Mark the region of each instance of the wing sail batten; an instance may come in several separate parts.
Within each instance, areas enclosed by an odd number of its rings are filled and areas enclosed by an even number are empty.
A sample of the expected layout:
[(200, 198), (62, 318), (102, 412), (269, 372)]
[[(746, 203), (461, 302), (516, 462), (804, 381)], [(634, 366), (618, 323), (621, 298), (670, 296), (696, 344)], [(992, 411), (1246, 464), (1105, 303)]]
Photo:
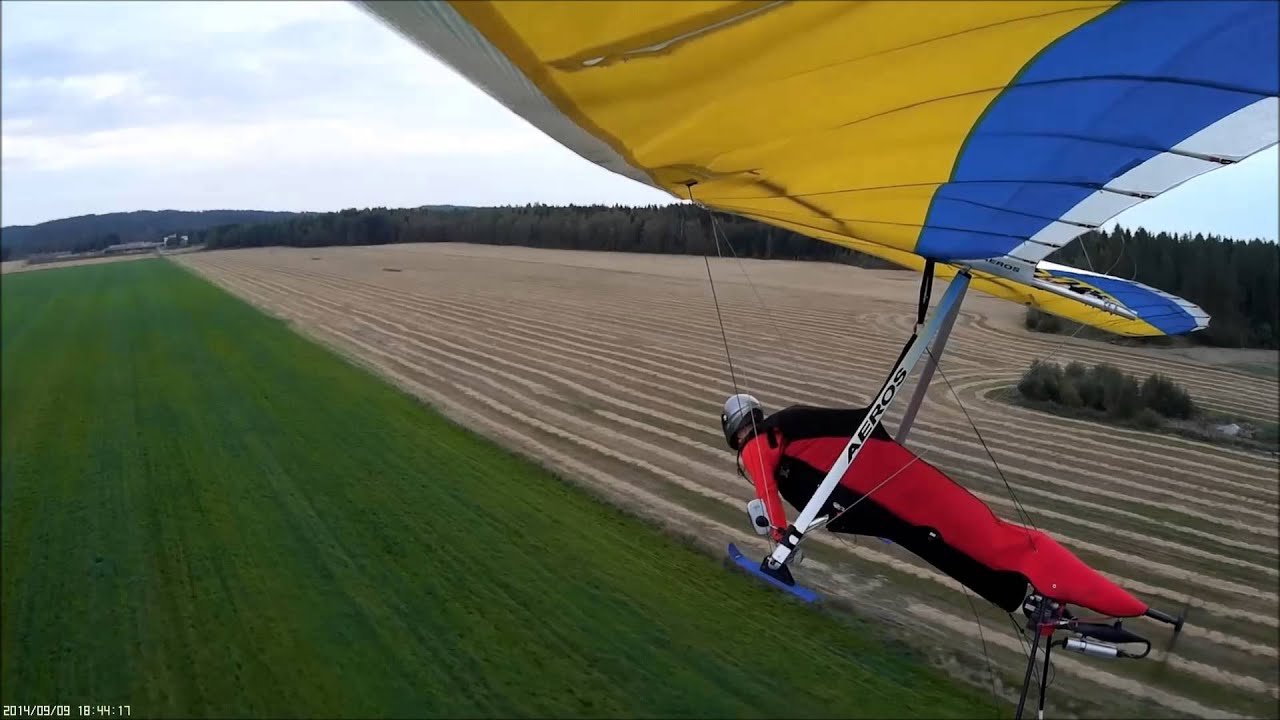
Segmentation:
[(1221, 2), (1123, 3), (1061, 37), (1031, 62), (988, 108), (966, 142), (950, 182), (940, 189), (915, 251), (938, 259), (974, 259), (1008, 254), (1039, 259), (1017, 245), (1001, 248), (984, 238), (969, 238), (931, 228), (978, 226), (1036, 240), (1041, 247), (1064, 244), (1074, 237), (1068, 228), (1045, 222), (1043, 227), (971, 206), (941, 205), (936, 199), (961, 198), (983, 205), (1098, 226), (1123, 211), (1195, 177), (1257, 152), (1276, 142), (1277, 46), (1278, 4), (1227, 0)]

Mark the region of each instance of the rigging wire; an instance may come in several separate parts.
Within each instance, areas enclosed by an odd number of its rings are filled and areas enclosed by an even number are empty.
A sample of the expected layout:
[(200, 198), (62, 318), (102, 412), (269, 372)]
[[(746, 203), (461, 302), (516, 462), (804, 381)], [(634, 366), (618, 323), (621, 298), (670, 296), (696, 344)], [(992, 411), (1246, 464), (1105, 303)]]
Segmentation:
[[(730, 346), (717, 295), (707, 253), (704, 251), (703, 255), (708, 279), (712, 294), (715, 307), (717, 320), (721, 334), (726, 358), (730, 373), (735, 397), (740, 394), (730, 350)], [(719, 243), (719, 239), (715, 234), (715, 219), (708, 209), (713, 225), (713, 237), (716, 247), (718, 259), (723, 259)], [(750, 482), (742, 468), (741, 457), (741, 450), (739, 450), (735, 463), (737, 474)], [(692, 208), (700, 206), (693, 197), (692, 184), (686, 186)], [(681, 244), (685, 246), (685, 213), (681, 214)], [(754, 413), (749, 413), (753, 436), (759, 432)], [(760, 465), (761, 477), (765, 473), (764, 460), (762, 453), (758, 458)], [(744, 388), (747, 384), (747, 378), (744, 373)]]
[(979, 614), (968, 590), (963, 583), (958, 583), (967, 601), (978, 627), (979, 635), (991, 687), (991, 695), (993, 710), (998, 718), (998, 697), (994, 672), (989, 654), (982, 623)]
[[(741, 257), (736, 252), (726, 233), (719, 229), (720, 236), (724, 237), (726, 245), (737, 261), (740, 270), (754, 294), (758, 303), (773, 327), (776, 341), (781, 339), (781, 334), (777, 327), (772, 314), (764, 302), (745, 267)], [(830, 525), (916, 462), (924, 458), (928, 451), (919, 454), (857, 500), (826, 521), (825, 525)], [(717, 250), (719, 255), (719, 237), (715, 235), (719, 227), (713, 211), (703, 205), (711, 219), (713, 233), (716, 238)]]
[[(1006, 477), (984, 439), (976, 423), (968, 412), (958, 394), (942, 369), (940, 363), (935, 357), (934, 362), (945, 383), (973, 429), (983, 448), (995, 467), (1013, 502), (1020, 518), (1025, 518), (1034, 530), (1038, 530), (1030, 516), (1015, 494)], [(1076, 329), (1068, 336), (1061, 339), (1038, 363), (1046, 363), (1061, 350), (1085, 328), (1084, 323), (1078, 323)], [(1120, 235), (1121, 248), (1115, 259), (1102, 274), (1111, 274), (1127, 255), (1127, 242), (1123, 234)], [(1083, 237), (1078, 241), (1090, 272), (1096, 272)], [(1006, 388), (1004, 400), (1011, 397), (1019, 384), (1032, 371), (1029, 367), (1015, 385)], [(1137, 271), (1136, 258), (1132, 258), (1133, 272), (1131, 280), (1136, 279)], [(932, 358), (932, 348), (925, 348)], [(1028, 536), (1034, 549), (1034, 539)]]
[(1080, 246), (1088, 267), (1092, 272), (1093, 266), (1092, 261), (1088, 253), (1086, 245), (1082, 237), (1080, 241)]
[[(990, 684), (992, 707), (993, 713), (999, 719), (999, 696), (996, 685), (996, 679), (993, 668), (991, 658), (985, 638), (984, 628), (979, 614), (968, 590), (962, 583), (958, 583), (965, 596), (978, 627), (979, 635)], [(835, 534), (836, 538), (847, 547), (853, 547), (848, 540), (839, 534)], [(853, 535), (855, 546), (858, 535)]]
[(773, 340), (780, 341), (782, 336), (772, 313), (764, 301), (746, 269), (741, 257), (736, 252), (726, 233), (721, 229), (713, 211), (707, 207), (707, 211), (712, 223), (713, 237), (716, 237), (717, 251), (719, 255), (719, 237), (723, 237), (728, 248), (736, 261), (740, 271), (746, 280), (757, 301), (769, 322), (774, 334)]
[[(987, 444), (975, 422), (960, 397), (949, 380), (938, 359), (933, 356), (931, 348), (925, 348), (934, 362), (937, 370), (968, 421), (973, 429), (977, 438), (993, 464), (1016, 508), (1020, 518), (1025, 518), (1027, 523), (1038, 532), (1038, 528), (1016, 495), (994, 455)], [(1027, 536), (1033, 551), (1038, 551), (1035, 545), (1034, 538), (1029, 532)]]
[[(711, 221), (712, 231), (719, 260), (724, 258), (719, 244), (721, 236), (737, 263), (740, 271), (743, 275), (772, 328), (775, 341), (780, 341), (781, 334), (772, 313), (763, 299), (746, 269), (745, 265), (727, 235), (720, 227), (714, 213), (710, 208), (697, 203), (693, 197), (691, 185), (688, 189), (690, 201), (706, 210)], [(916, 462), (924, 458), (928, 451), (917, 455), (869, 491), (825, 521), (822, 526), (829, 526), (873, 494)], [(726, 357), (729, 357), (729, 348), (722, 319), (720, 326), (725, 345)], [(735, 464), (739, 475), (745, 478), (740, 460)], [(707, 255), (704, 252), (704, 262), (707, 266), (709, 281), (711, 276)], [(717, 319), (721, 317), (713, 286), (713, 299), (717, 304)], [(757, 432), (754, 416), (751, 416), (753, 433)], [(761, 455), (761, 473), (766, 473)], [(836, 538), (844, 541), (837, 533)], [(731, 374), (733, 367), (730, 361)], [(735, 394), (737, 390), (735, 382)]]
[[(1030, 647), (1025, 641), (1025, 632), (1014, 617), (1013, 613), (1007, 613), (1013, 626), (1015, 636), (1022, 647), (1024, 656), (1030, 661)], [(1056, 678), (1056, 662), (1050, 657), (1048, 664), (1047, 674), (1043, 689), (1046, 694)], [(1042, 671), (1039, 663), (1033, 663), (1032, 668), (1032, 679), (1037, 687), (1039, 688)], [(1051, 637), (1046, 640), (1046, 644), (1053, 641)], [(1043, 696), (1038, 689), (1038, 698)]]
[[(740, 271), (747, 282), (758, 304), (768, 320), (776, 339), (780, 339), (781, 335), (774, 317), (751, 278), (740, 255), (736, 251), (728, 236), (720, 226), (712, 210), (704, 206), (711, 221), (711, 227), (716, 246), (718, 258), (724, 259), (720, 247), (720, 238), (724, 237), (724, 241), (737, 263)], [(966, 587), (959, 583), (977, 625), (991, 692), (992, 708), (998, 717), (998, 695), (995, 676), (982, 622), (971, 595)], [(842, 509), (823, 523), (823, 527), (829, 527), (916, 462), (922, 460), (928, 454), (927, 450), (914, 456), (914, 457), (848, 506)], [(1028, 523), (1034, 528), (1034, 523), (1017, 498), (995, 459), (961, 402), (961, 407), (991, 460), (999, 473), (1017, 508), (1025, 516)], [(848, 548), (849, 542), (837, 532), (832, 534)], [(1040, 671), (1038, 666), (1033, 670), (1038, 684)], [(1030, 653), (1020, 635), (1019, 640), (1023, 645), (1024, 653)], [(1033, 550), (1035, 549), (1034, 539), (1029, 536)], [(709, 264), (707, 265), (709, 281), (711, 276)], [(742, 474), (741, 464), (738, 462), (738, 472)], [(726, 339), (726, 356), (728, 356), (728, 344)], [(692, 192), (690, 188), (690, 200), (693, 201)], [(932, 358), (931, 349), (926, 349)], [(708, 258), (704, 253), (704, 264)], [(717, 317), (719, 318), (719, 311), (717, 306)], [(952, 385), (947, 380), (948, 388)], [(723, 323), (721, 329), (723, 334)]]
[(923, 459), (925, 452), (915, 456), (896, 471), (883, 480), (866, 493), (862, 495), (850, 505), (841, 510), (824, 523), (825, 526), (829, 526), (841, 518), (842, 516), (850, 511), (908, 468), (915, 463)]
[[(1020, 501), (978, 427), (929, 346), (927, 352), (999, 475), (1019, 514), (1033, 530), (1039, 531), (1029, 513)], [(690, 202), (705, 209), (709, 217), (718, 259), (724, 260), (720, 245), (722, 236), (773, 331), (776, 339), (781, 337), (776, 320), (761, 296), (729, 238), (720, 226), (713, 211), (694, 200), (691, 184), (688, 188)], [(992, 704), (998, 715), (998, 695), (994, 673), (981, 619), (968, 589), (961, 582), (960, 586), (976, 622), (990, 683)], [(735, 370), (710, 266), (708, 254), (704, 251), (704, 261), (735, 394), (738, 390)], [(913, 464), (922, 459), (926, 453), (921, 452), (850, 505), (822, 523), (824, 527), (832, 524)], [(1064, 348), (1086, 326), (1079, 324), (1069, 336), (1062, 339), (1040, 362), (1046, 362)], [(1007, 613), (1025, 657), (1030, 658), (1030, 649), (1026, 643), (1025, 634), (1012, 613)], [(1044, 683), (1040, 690), (1041, 699), (1056, 677), (1056, 664), (1050, 660), (1046, 665)], [(1103, 274), (1110, 274), (1120, 263), (1127, 253), (1127, 242), (1121, 234), (1121, 250), (1112, 264)], [(1097, 272), (1082, 238), (1081, 249), (1090, 271)], [(1032, 668), (1032, 676), (1039, 687), (1042, 671), (1037, 663)], [(682, 245), (685, 238), (685, 218), (682, 214), (681, 227)], [(1135, 257), (1131, 280), (1135, 279), (1138, 272)], [(1029, 532), (1027, 536), (1033, 550), (1036, 550), (1034, 538)], [(758, 431), (753, 413), (751, 417), (753, 434)], [(836, 533), (837, 539), (847, 547), (847, 540)], [(744, 474), (740, 462), (737, 462), (739, 476)]]
[[(1018, 498), (1007, 478), (972, 417), (942, 369), (939, 359), (933, 355), (931, 347), (925, 348), (958, 404), (1000, 477), (1018, 513), (1020, 519), (1037, 531), (1038, 529), (1029, 513)], [(854, 503), (843, 509), (827, 521), (826, 525), (832, 524), (904, 471), (918, 460), (923, 459), (927, 451), (915, 457), (859, 498)], [(732, 244), (724, 234), (726, 244), (737, 261), (742, 272), (762, 309), (772, 324), (773, 319)], [(711, 219), (713, 236), (715, 240), (718, 256), (723, 259), (719, 242), (722, 233), (713, 212), (705, 207)], [(1033, 550), (1037, 551), (1034, 538), (1028, 533), (1028, 540)], [(1092, 271), (1092, 261), (1087, 260)], [(728, 347), (726, 338), (726, 355), (728, 355)], [(694, 199), (690, 189), (690, 200)], [(776, 323), (773, 330), (777, 331)], [(709, 264), (708, 273), (710, 278)]]
[[(725, 354), (735, 395), (739, 394), (738, 386), (735, 369), (733, 363), (726, 331), (710, 266), (708, 255), (704, 252), (703, 257), (715, 307), (717, 319), (724, 345)], [(686, 214), (682, 212), (681, 219), (681, 244), (685, 245), (686, 237), (685, 226)], [(692, 187), (688, 186), (689, 200), (693, 203)], [(719, 255), (718, 241), (717, 250)]]
[(1029, 656), (1029, 648), (1025, 641), (1025, 634), (1012, 612), (1007, 613), (1013, 627), (1015, 637), (1019, 642), (1023, 650), (1024, 656)]
[[(761, 308), (769, 319), (775, 333), (775, 339), (780, 340), (781, 334), (778, 330), (772, 316), (746, 270), (745, 266), (727, 236), (719, 227), (713, 211), (709, 208), (699, 204), (710, 216), (718, 257), (723, 258), (719, 243), (720, 236), (723, 235), (726, 244), (737, 261), (740, 269), (752, 290)], [(902, 466), (852, 503), (827, 520), (823, 526), (829, 526), (869, 497), (916, 462), (922, 460), (928, 454), (927, 450), (916, 455)], [(690, 186), (689, 190), (690, 200), (696, 204)], [(728, 346), (726, 338), (726, 355), (728, 355)], [(724, 333), (723, 322), (720, 327)], [(717, 315), (719, 318), (719, 311), (717, 306)], [(709, 265), (707, 270), (710, 277)], [(754, 418), (752, 418), (754, 431)], [(704, 261), (707, 259), (704, 253)], [(765, 470), (762, 466), (761, 471)]]
[(739, 393), (738, 384), (736, 378), (736, 374), (729, 349), (729, 344), (727, 340), (727, 335), (723, 321), (721, 317), (721, 313), (709, 264), (708, 258), (704, 254), (704, 262), (706, 265), (707, 274), (712, 293), (719, 325), (722, 337), (725, 347), (725, 352), (734, 391), (735, 395)]
[[(714, 212), (704, 206), (711, 218), (713, 234), (716, 239), (717, 251), (721, 258), (719, 247), (719, 237), (723, 236), (727, 246), (738, 264), (740, 271), (743, 275), (774, 330), (774, 340), (782, 338), (773, 316), (750, 277), (741, 258), (736, 252), (726, 233), (719, 227)], [(870, 491), (826, 521), (825, 525), (830, 525), (916, 462), (923, 459), (928, 450), (919, 454), (900, 468)], [(715, 236), (718, 229), (720, 236)]]
[[(938, 370), (971, 426), (1000, 477), (1021, 517), (1034, 529), (1038, 530), (1030, 516), (1016, 495), (973, 419), (941, 367), (931, 348), (925, 347)], [(742, 260), (710, 208), (702, 206), (708, 214), (718, 258), (723, 259), (720, 243), (721, 236), (738, 265), (761, 309), (767, 318), (776, 338), (781, 337), (776, 321), (749, 275)], [(993, 708), (998, 706), (996, 683), (983, 625), (968, 589), (961, 583), (961, 588), (976, 622), (990, 681)], [(916, 462), (922, 460), (928, 451), (917, 455), (852, 503), (824, 522), (823, 526), (830, 526)], [(704, 251), (704, 263), (711, 286), (719, 323), (731, 374), (734, 373), (729, 346), (710, 269), (708, 256)], [(1013, 616), (1008, 613), (1025, 655), (1029, 657), (1029, 650)], [(1039, 684), (1040, 670), (1038, 666), (1032, 669), (1035, 679)], [(1058, 350), (1083, 327), (1081, 326), (1060, 344)], [(1035, 551), (1035, 539), (1028, 533), (1028, 540)], [(688, 189), (691, 203), (698, 204), (693, 198), (691, 185)], [(837, 533), (836, 538), (847, 546), (847, 541)], [(1088, 257), (1086, 249), (1086, 260), (1092, 271), (1092, 261)], [(1051, 664), (1049, 677), (1053, 678), (1054, 670)], [(753, 431), (755, 431), (755, 421), (752, 415)], [(743, 471), (739, 462), (739, 475)], [(738, 388), (734, 380), (735, 394)], [(683, 236), (683, 221), (682, 217), (682, 240)]]
[[(1046, 363), (1064, 349), (1071, 340), (1075, 339), (1086, 326), (1082, 323), (1076, 323), (1077, 327), (1071, 334), (1060, 339), (1046, 355), (1035, 362)], [(1107, 275), (1114, 271), (1127, 255), (1127, 241), (1121, 232), (1120, 237), (1121, 248), (1114, 261), (1102, 274)], [(1005, 388), (1002, 399), (1007, 400), (1012, 397), (1018, 385), (1032, 371), (1029, 367), (1014, 385)], [(1080, 246), (1090, 272), (1097, 272), (1088, 253), (1083, 237), (1076, 241)], [(1130, 258), (1133, 268), (1133, 272), (1129, 280), (1136, 281), (1137, 271), (1137, 257)]]
[[(1030, 654), (1031, 650), (1030, 645), (1026, 642), (1024, 629), (1016, 620), (1012, 612), (1007, 614), (1011, 622), (1015, 636), (1018, 640), (1022, 648), (1024, 657), (1030, 661)], [(1038, 685), (1039, 679), (1040, 670), (1038, 664), (1032, 664), (1033, 677)]]
[[(926, 349), (947, 386), (975, 433), (978, 440), (994, 466), (1013, 502), (1020, 519), (1024, 518), (1033, 530), (1038, 530), (1030, 515), (1017, 497), (975, 422), (955, 389), (942, 369), (939, 359), (933, 356), (932, 347)], [(1077, 323), (1077, 327), (1070, 335), (1063, 338), (1043, 357), (1037, 360), (1032, 367), (1037, 363), (1046, 363), (1059, 352), (1085, 328), (1084, 323)], [(1112, 263), (1102, 274), (1110, 274), (1121, 262), (1127, 254), (1127, 242), (1123, 234), (1120, 234), (1121, 250)], [(1097, 272), (1088, 252), (1084, 237), (1078, 240), (1089, 271)], [(1005, 399), (1011, 397), (1017, 386), (1031, 371), (1030, 367), (1014, 385), (1005, 389)], [(1136, 257), (1132, 261), (1134, 266), (1131, 280), (1136, 279), (1137, 271)], [(1034, 550), (1035, 545), (1034, 538), (1027, 536)]]

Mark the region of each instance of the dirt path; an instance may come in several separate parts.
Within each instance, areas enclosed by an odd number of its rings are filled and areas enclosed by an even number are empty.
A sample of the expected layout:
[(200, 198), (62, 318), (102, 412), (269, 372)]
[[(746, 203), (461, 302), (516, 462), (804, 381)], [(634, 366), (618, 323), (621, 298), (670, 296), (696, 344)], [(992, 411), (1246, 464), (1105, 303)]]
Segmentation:
[(133, 253), (109, 256), (78, 258), (31, 264), (24, 260), (5, 261), (0, 264), (0, 274), (8, 274), (62, 268), (83, 265), (89, 265), (157, 258), (157, 254), (153, 252)]

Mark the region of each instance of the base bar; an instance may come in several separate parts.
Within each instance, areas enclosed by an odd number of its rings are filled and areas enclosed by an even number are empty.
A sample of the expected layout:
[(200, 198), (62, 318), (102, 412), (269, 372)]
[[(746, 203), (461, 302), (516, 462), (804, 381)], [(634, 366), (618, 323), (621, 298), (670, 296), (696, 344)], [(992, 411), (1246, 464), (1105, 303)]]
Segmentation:
[(1145, 616), (1166, 624), (1173, 625), (1175, 634), (1180, 632), (1185, 621), (1185, 617), (1181, 616), (1173, 616), (1153, 608), (1148, 608), (1145, 613)]
[[(808, 588), (794, 584), (794, 580), (789, 584), (782, 579), (764, 571), (762, 567), (763, 563), (759, 563), (743, 555), (734, 543), (730, 543), (727, 548), (729, 556), (738, 566), (753, 576), (808, 603), (815, 603), (819, 601), (820, 597), (816, 592)], [(790, 580), (789, 571), (785, 577)], [(786, 571), (785, 566), (780, 569)]]

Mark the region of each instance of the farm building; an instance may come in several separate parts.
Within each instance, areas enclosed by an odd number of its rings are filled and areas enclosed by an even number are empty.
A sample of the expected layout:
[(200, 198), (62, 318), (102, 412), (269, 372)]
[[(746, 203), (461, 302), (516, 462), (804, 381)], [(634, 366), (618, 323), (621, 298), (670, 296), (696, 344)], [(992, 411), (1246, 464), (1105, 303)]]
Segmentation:
[(133, 242), (116, 244), (108, 246), (102, 251), (104, 255), (127, 253), (142, 252), (153, 250), (160, 246), (160, 243), (152, 242), (141, 241), (137, 242)]

